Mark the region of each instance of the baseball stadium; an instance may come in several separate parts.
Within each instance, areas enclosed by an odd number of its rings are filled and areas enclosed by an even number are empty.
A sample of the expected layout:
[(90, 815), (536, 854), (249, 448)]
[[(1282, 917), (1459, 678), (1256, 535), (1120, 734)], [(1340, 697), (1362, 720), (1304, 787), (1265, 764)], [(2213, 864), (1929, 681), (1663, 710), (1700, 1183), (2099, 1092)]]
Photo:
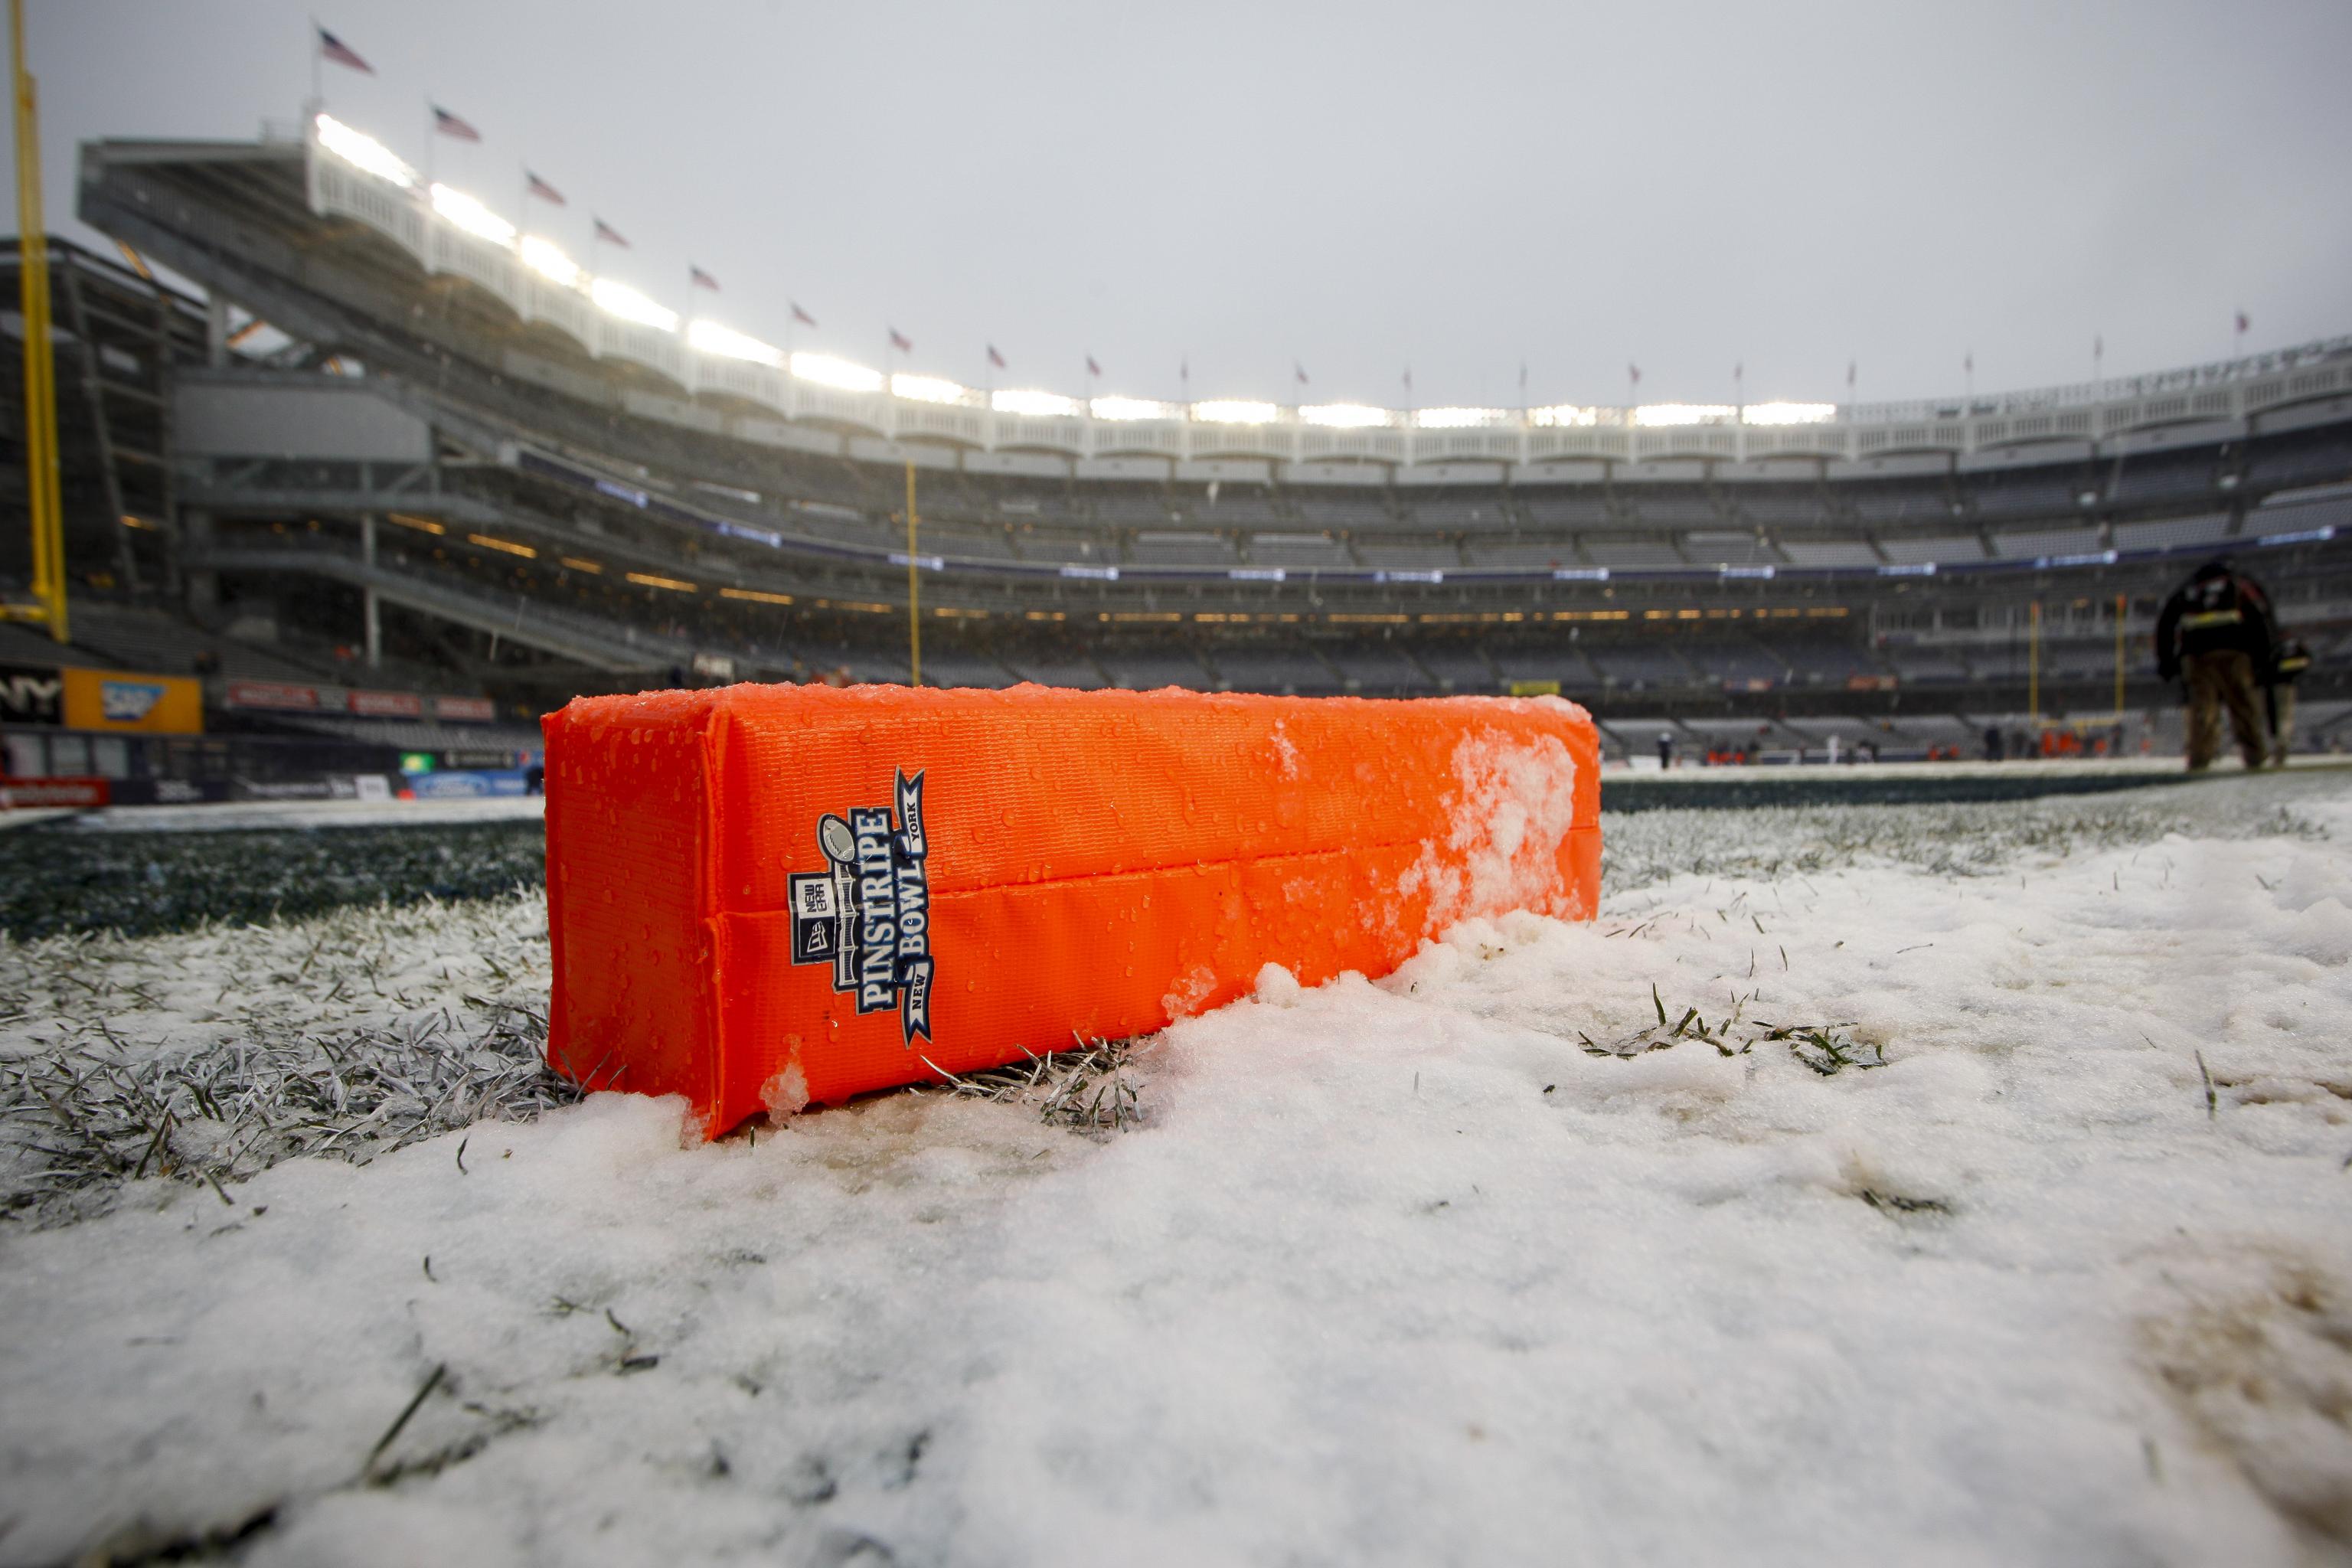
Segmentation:
[(1647, 757), (1661, 732), (1686, 757), (1743, 750), (1770, 758), (1980, 756), (1989, 727), (2014, 752), (2062, 734), (2105, 750), (2175, 749), (2178, 700), (2158, 685), (2149, 640), (2163, 596), (2193, 563), (2226, 552), (2274, 584), (2279, 616), (2313, 647), (2299, 744), (2327, 748), (2340, 721), (2352, 474), (2352, 338), (2105, 383), (1883, 404), (1397, 408), (983, 390), (768, 344), (603, 278), (477, 196), (423, 178), (366, 133), (321, 113), (297, 136), (238, 145), (101, 142), (82, 148), (76, 209), (121, 255), (52, 244), (65, 568), (75, 603), (62, 656), (20, 635), (13, 658), (207, 676), (205, 746), (149, 742), (13, 761), (18, 776), (108, 775), (132, 799), (153, 786), (289, 785), (533, 748), (535, 715), (575, 694), (733, 679), (1230, 690), (1376, 697), (1559, 691), (1591, 710), (1612, 752)]

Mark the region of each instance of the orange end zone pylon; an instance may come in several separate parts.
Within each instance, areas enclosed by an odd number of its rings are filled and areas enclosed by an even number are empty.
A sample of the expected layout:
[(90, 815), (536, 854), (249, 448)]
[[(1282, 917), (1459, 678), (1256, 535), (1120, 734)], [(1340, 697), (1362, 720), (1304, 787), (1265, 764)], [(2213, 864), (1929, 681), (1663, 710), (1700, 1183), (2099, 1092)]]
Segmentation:
[(1459, 919), (1517, 909), (1589, 920), (1600, 890), (1599, 763), (1595, 729), (1583, 710), (1554, 698), (1395, 701), (1016, 688), (1006, 691), (751, 686), (578, 700), (546, 718), (548, 882), (553, 969), (550, 1063), (590, 1087), (686, 1096), (710, 1137), (752, 1115), (994, 1066), (1086, 1040), (1132, 1037), (1245, 994), (1269, 962), (1311, 986), (1349, 969), (1379, 976)]

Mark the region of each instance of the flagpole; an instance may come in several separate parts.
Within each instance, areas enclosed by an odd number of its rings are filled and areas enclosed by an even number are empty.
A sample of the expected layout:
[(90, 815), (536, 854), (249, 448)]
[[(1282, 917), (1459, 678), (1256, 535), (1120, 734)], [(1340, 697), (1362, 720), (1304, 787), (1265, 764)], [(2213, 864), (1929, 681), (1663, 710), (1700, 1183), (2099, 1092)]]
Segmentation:
[(310, 31), (309, 40), (311, 87), (310, 105), (300, 117), (305, 124), (305, 134), (308, 135), (309, 122), (323, 108), (322, 52), (319, 37), (319, 27), (314, 15), (310, 17)]
[(915, 467), (910, 458), (905, 467), (906, 485), (908, 583), (909, 602), (910, 685), (921, 686), (919, 582), (917, 554), (917, 530), (918, 526)]

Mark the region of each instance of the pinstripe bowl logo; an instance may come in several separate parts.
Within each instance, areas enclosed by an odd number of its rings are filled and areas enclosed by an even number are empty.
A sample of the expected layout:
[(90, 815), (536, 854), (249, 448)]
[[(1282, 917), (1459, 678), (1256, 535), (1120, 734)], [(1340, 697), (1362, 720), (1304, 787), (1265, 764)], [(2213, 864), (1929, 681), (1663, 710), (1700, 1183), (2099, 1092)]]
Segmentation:
[(910, 776), (897, 771), (892, 803), (822, 816), (816, 826), (816, 842), (828, 862), (825, 871), (793, 874), (789, 880), (793, 963), (830, 965), (835, 992), (854, 996), (859, 1014), (898, 1010), (904, 1043), (932, 1039), (930, 1011), (935, 966), (929, 942), (928, 842), (923, 821), (924, 770)]

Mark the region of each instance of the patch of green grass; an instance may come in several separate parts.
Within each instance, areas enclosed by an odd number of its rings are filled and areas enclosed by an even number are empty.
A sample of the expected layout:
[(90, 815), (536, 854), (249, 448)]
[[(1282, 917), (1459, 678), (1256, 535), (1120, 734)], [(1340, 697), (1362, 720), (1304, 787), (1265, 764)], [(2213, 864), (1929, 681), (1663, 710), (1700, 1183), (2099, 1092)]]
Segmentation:
[(500, 897), (544, 882), (544, 836), (538, 820), (476, 824), (187, 832), (76, 832), (66, 828), (31, 827), (0, 834), (0, 930), (20, 942), (62, 934), (115, 931), (132, 937), (190, 930), (212, 920), (236, 924), (296, 918), (350, 905), (405, 904), (431, 898), (446, 901)]

